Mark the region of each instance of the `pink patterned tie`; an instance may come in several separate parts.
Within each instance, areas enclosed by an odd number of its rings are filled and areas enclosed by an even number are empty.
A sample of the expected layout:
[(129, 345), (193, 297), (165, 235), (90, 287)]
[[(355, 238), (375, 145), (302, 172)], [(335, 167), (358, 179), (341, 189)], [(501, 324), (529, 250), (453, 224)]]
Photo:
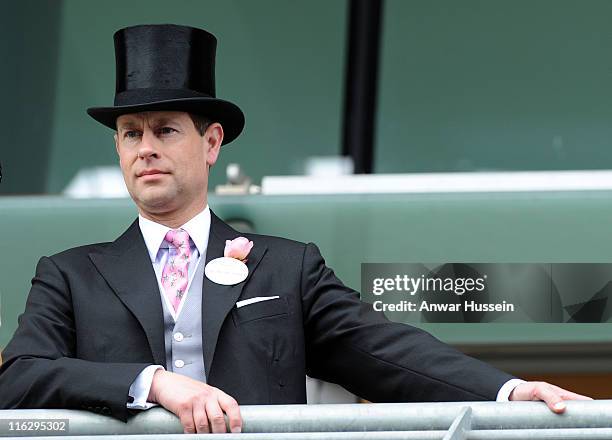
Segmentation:
[(186, 292), (189, 278), (188, 273), (189, 258), (191, 254), (190, 241), (189, 234), (180, 228), (179, 230), (171, 230), (166, 233), (165, 240), (170, 244), (168, 256), (162, 272), (162, 282), (167, 298), (173, 306), (175, 311), (177, 311), (182, 298)]

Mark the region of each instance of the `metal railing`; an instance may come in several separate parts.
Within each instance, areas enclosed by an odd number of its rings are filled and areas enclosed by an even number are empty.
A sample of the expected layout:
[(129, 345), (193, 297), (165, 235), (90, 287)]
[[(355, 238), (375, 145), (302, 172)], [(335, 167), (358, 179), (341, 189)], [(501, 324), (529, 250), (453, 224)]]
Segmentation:
[[(214, 439), (253, 440), (267, 439), (288, 440), (419, 439), (565, 439), (612, 439), (612, 400), (594, 401), (568, 401), (566, 412), (561, 415), (553, 414), (542, 402), (512, 402), (508, 403), (478, 402), (377, 404), (292, 405), (242, 406), (243, 434), (216, 434)], [(121, 435), (126, 440), (181, 439), (183, 430), (177, 417), (161, 408), (154, 408), (132, 417), (127, 424), (108, 417), (83, 411), (61, 410), (0, 410), (0, 437), (37, 438), (61, 434), (65, 439), (86, 440), (118, 440)], [(63, 432), (32, 429), (36, 421), (45, 423), (63, 421), (67, 422)], [(196, 440), (206, 434), (190, 436)]]

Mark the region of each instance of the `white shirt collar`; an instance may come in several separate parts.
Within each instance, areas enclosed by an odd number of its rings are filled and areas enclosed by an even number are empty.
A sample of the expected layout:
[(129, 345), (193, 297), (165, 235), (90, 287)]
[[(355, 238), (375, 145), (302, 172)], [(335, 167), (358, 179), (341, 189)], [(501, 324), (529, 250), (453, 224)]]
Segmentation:
[[(187, 232), (197, 248), (200, 255), (204, 255), (207, 248), (210, 230), (211, 218), (209, 206), (207, 205), (205, 209), (180, 227)], [(171, 228), (145, 218), (139, 214), (139, 226), (152, 262), (156, 261), (158, 252), (166, 234)]]

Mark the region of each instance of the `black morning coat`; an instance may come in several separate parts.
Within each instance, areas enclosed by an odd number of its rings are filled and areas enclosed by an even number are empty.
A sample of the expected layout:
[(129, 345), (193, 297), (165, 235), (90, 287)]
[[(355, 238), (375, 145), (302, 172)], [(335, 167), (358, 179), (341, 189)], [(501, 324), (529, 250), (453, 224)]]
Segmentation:
[[(360, 300), (358, 293), (344, 285), (326, 265), (316, 246), (275, 237), (236, 232), (211, 212), (211, 228), (206, 261), (223, 256), (225, 241), (242, 235), (255, 242), (247, 263), (249, 274), (246, 280), (231, 286), (218, 285), (204, 277), (202, 308), (203, 357), (208, 383), (230, 394), (241, 404), (283, 404), (306, 403), (305, 375), (340, 384), (358, 396), (374, 402), (457, 401), (494, 400), (499, 389), (511, 376), (461, 353), (415, 327), (391, 322)], [(159, 289), (143, 237), (136, 220), (116, 241), (74, 248), (39, 261), (24, 314), (20, 317), (17, 331), (3, 353), (4, 362), (0, 369), (0, 408), (54, 408), (87, 409), (126, 421), (131, 412), (126, 407), (129, 387), (140, 372), (150, 364), (165, 365), (163, 318)], [(236, 308), (237, 301), (260, 296), (277, 296), (281, 298)]]

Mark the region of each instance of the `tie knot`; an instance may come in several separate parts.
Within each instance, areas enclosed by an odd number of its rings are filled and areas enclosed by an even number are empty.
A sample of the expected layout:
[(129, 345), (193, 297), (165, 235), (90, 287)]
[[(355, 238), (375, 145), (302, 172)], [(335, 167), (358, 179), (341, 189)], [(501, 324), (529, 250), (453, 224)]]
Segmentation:
[(173, 246), (178, 249), (184, 249), (186, 252), (189, 248), (189, 242), (190, 236), (185, 230), (179, 229), (177, 230), (169, 230), (165, 236), (165, 240)]

